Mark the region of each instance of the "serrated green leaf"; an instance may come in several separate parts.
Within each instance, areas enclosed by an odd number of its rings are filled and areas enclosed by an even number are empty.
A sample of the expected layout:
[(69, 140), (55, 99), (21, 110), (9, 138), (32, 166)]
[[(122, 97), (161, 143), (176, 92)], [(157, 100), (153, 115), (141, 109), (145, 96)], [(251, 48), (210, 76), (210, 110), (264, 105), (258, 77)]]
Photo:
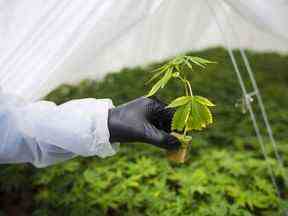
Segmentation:
[(179, 65), (175, 65), (175, 67), (176, 71), (180, 71), (181, 70)]
[(149, 92), (146, 96), (147, 97), (153, 96), (161, 87), (162, 83), (160, 79), (156, 84), (155, 83)]
[(187, 104), (190, 100), (191, 102), (191, 96), (181, 96), (183, 97), (179, 97), (172, 101), (167, 107), (168, 108), (172, 108), (181, 106)]
[(192, 64), (188, 61), (190, 60), (185, 60), (185, 63), (190, 70), (193, 70)]
[(205, 68), (205, 65), (193, 59), (191, 59), (192, 62), (197, 65), (203, 68)]
[(213, 123), (213, 119), (212, 114), (208, 107), (206, 106), (201, 105), (201, 109), (199, 111), (203, 124), (204, 127), (208, 126), (208, 125)]
[(99, 177), (97, 174), (97, 173), (92, 170), (87, 169), (84, 173), (83, 176), (84, 176), (84, 180), (87, 182), (94, 183)]
[(196, 96), (194, 96), (191, 102), (191, 111), (187, 124), (187, 129), (190, 130), (201, 130), (206, 127), (210, 124), (214, 123), (213, 122), (212, 114), (208, 107), (208, 106), (201, 104), (196, 98)]
[(189, 121), (187, 122), (187, 126), (188, 130), (201, 130), (202, 128), (202, 124), (201, 117), (199, 111), (199, 105), (194, 99), (192, 103), (191, 101), (191, 111)]
[(214, 63), (216, 62), (209, 61), (209, 60), (198, 57), (192, 56), (186, 56), (186, 61), (191, 62), (203, 68), (206, 68), (204, 67), (208, 64)]
[(208, 183), (208, 177), (204, 170), (200, 169), (196, 169), (193, 173), (191, 179), (193, 181), (193, 185), (197, 186), (202, 185), (204, 185)]
[(172, 77), (173, 73), (171, 69), (169, 70), (168, 70), (160, 81), (161, 81), (161, 88), (164, 88), (165, 86)]
[(157, 72), (152, 76), (153, 77), (149, 79), (146, 83), (147, 84), (151, 83), (153, 81), (160, 76), (163, 72), (164, 71), (161, 71)]
[(173, 65), (178, 65), (182, 64), (185, 60), (185, 56), (183, 55), (181, 55), (177, 57), (172, 60), (171, 63)]
[(199, 103), (205, 106), (209, 106), (212, 107), (216, 105), (211, 102), (211, 101), (204, 97), (200, 96), (195, 96), (195, 98), (197, 101)]
[(161, 71), (164, 72), (169, 68), (169, 65), (167, 64), (165, 64), (151, 71), (152, 73), (155, 72)]
[(191, 108), (191, 107), (190, 103), (187, 104), (178, 108), (175, 113), (172, 120), (172, 130), (176, 130), (181, 131), (183, 130), (186, 124), (189, 117), (190, 112)]
[(193, 61), (206, 65), (204, 64), (208, 64), (217, 63), (200, 57), (194, 56), (190, 58), (193, 60), (195, 60)]

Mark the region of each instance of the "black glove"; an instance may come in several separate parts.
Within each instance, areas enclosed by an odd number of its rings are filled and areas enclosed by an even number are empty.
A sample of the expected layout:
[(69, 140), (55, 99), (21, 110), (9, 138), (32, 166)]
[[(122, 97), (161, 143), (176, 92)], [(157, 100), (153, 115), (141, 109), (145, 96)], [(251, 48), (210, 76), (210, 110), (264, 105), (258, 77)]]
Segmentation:
[(166, 104), (154, 98), (141, 97), (130, 102), (109, 110), (108, 121), (108, 126), (110, 134), (110, 142), (136, 142), (136, 141), (148, 143), (162, 148), (172, 150), (176, 150), (180, 148), (180, 143), (177, 138), (169, 134), (171, 132), (170, 129), (172, 118), (175, 110), (165, 108)]

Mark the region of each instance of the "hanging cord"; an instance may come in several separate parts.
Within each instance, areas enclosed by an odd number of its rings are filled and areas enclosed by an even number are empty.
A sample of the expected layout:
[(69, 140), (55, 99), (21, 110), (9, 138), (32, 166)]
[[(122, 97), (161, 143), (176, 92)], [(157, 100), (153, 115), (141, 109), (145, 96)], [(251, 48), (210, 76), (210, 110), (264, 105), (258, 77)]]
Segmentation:
[[(256, 96), (261, 112), (266, 128), (270, 141), (272, 145), (275, 156), (279, 163), (281, 168), (285, 169), (284, 164), (282, 159), (279, 153), (276, 141), (274, 137), (273, 133), (267, 114), (262, 98), (256, 82), (254, 77), (252, 69), (250, 65), (250, 63), (245, 52), (242, 48), (240, 48), (240, 52), (246, 68), (248, 72), (249, 76), (252, 81), (253, 88), (254, 88), (257, 93)], [(288, 186), (288, 178), (286, 172), (283, 173), (283, 174), (286, 186), (287, 184)]]
[[(240, 46), (239, 50), (246, 69), (248, 73), (251, 82), (255, 93), (254, 95), (256, 96), (258, 104), (260, 108), (261, 114), (264, 121), (264, 122), (268, 136), (273, 149), (274, 154), (279, 166), (283, 171), (283, 172), (284, 183), (286, 187), (288, 184), (288, 179), (283, 162), (283, 161), (279, 153), (276, 141), (274, 137), (273, 133), (267, 114), (257, 83), (255, 79), (254, 73), (252, 70), (251, 65), (246, 54), (246, 53), (242, 47)], [(240, 38), (231, 22), (230, 23), (230, 19), (228, 19), (227, 14), (223, 8), (223, 13), (231, 30), (237, 41), (240, 43)], [(223, 7), (223, 3), (222, 6)]]
[(206, 0), (207, 4), (215, 18), (215, 21), (218, 26), (219, 29), (222, 34), (223, 40), (227, 47), (228, 51), (230, 57), (236, 74), (242, 91), (245, 96), (245, 102), (247, 106), (252, 122), (257, 138), (261, 148), (262, 153), (266, 162), (268, 173), (275, 188), (277, 194), (280, 198), (279, 188), (276, 181), (272, 168), (268, 161), (268, 156), (267, 151), (264, 144), (263, 138), (261, 133), (257, 122), (256, 117), (251, 104), (250, 97), (247, 97), (248, 94), (241, 74), (236, 60), (234, 54), (230, 45), (230, 41), (226, 35), (223, 28), (220, 24), (219, 19), (216, 12), (209, 0)]

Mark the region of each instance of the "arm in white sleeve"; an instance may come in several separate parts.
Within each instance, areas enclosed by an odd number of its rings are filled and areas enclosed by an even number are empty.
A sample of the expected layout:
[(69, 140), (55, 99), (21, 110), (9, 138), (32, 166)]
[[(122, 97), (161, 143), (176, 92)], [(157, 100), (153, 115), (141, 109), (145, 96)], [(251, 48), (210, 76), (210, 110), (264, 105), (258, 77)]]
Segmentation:
[(116, 146), (109, 143), (109, 133), (107, 121), (108, 117), (108, 109), (114, 106), (110, 99), (91, 99), (73, 100), (58, 106), (52, 102), (42, 101), (31, 103), (23, 103), (14, 96), (2, 94), (0, 94), (0, 164), (7, 163), (19, 163), (28, 162), (33, 164), (38, 167), (43, 167), (72, 158), (78, 155), (85, 156), (89, 156), (96, 155), (102, 157), (113, 155), (116, 151)]

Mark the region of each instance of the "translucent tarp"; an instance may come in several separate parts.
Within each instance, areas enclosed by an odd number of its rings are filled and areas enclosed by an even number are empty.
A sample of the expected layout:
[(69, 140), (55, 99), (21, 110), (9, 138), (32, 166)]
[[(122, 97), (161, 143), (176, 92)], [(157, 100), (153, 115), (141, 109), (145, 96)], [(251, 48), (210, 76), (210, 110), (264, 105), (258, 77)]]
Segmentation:
[(229, 36), (232, 47), (241, 47), (259, 50), (272, 50), (286, 53), (288, 49), (288, 30), (286, 23), (288, 19), (288, 5), (286, 1), (276, 0), (271, 1), (255, 0), (180, 0), (85, 0), (12, 0), (0, 0), (0, 84), (5, 92), (16, 94), (29, 100), (37, 100), (62, 83), (77, 82), (82, 79), (87, 78), (100, 79), (107, 73), (125, 66), (131, 66), (165, 58), (180, 52), (220, 45), (225, 46), (222, 33), (214, 17), (217, 16), (225, 34)]

